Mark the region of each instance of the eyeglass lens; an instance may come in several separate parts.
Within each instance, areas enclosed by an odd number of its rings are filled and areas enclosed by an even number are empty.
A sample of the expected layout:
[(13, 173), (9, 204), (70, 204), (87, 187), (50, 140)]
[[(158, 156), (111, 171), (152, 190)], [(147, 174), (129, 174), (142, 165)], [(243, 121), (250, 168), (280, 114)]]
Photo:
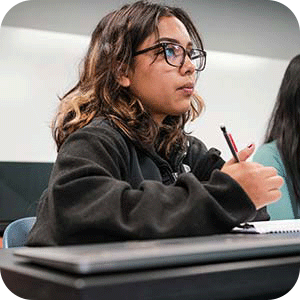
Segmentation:
[[(177, 66), (181, 66), (184, 62), (186, 54), (186, 51), (182, 46), (174, 44), (166, 44), (164, 48), (165, 53), (165, 57), (167, 61), (170, 65)], [(201, 71), (204, 67), (205, 61), (205, 57), (201, 50), (197, 49), (192, 49), (188, 51), (187, 50), (187, 54), (190, 59), (194, 65), (196, 70)]]

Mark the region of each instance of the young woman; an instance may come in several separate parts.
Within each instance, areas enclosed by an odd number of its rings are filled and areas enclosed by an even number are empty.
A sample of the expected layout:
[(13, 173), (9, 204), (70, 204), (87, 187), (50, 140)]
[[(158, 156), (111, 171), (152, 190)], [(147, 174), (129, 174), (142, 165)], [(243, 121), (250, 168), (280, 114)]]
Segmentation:
[(239, 153), (241, 162), (230, 161), (224, 164), (217, 149), (207, 150), (204, 144), (184, 131), (185, 123), (199, 115), (203, 107), (202, 99), (195, 93), (195, 85), (198, 73), (205, 68), (206, 56), (200, 37), (188, 15), (182, 9), (139, 1), (112, 12), (102, 19), (94, 31), (79, 82), (62, 99), (53, 127), (53, 131), (58, 150), (58, 154), (47, 189), (41, 197), (37, 214), (37, 221), (29, 237), (28, 245), (58, 245), (142, 239), (165, 238), (204, 235), (228, 232), (235, 226), (245, 221), (269, 219), (264, 206), (280, 198), (279, 189), (283, 181), (274, 168), (244, 161), (254, 152), (254, 145), (250, 146)]
[(268, 211), (272, 219), (291, 219), (300, 217), (300, 125), (300, 55), (296, 55), (290, 62), (285, 72), (279, 91), (275, 105), (268, 124), (264, 144), (258, 149), (253, 158), (253, 160), (265, 165), (275, 167), (280, 175), (283, 177), (285, 182), (281, 189), (282, 195), (279, 201), (268, 206)]

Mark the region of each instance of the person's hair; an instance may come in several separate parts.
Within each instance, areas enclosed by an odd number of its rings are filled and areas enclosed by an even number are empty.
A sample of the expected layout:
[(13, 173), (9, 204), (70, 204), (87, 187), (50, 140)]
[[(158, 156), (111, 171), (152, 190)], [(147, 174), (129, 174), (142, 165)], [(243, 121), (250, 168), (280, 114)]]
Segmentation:
[(139, 141), (145, 147), (154, 143), (157, 151), (167, 156), (174, 147), (184, 148), (186, 136), (184, 126), (187, 122), (199, 116), (204, 106), (202, 99), (195, 92), (190, 110), (186, 113), (179, 116), (167, 116), (159, 129), (139, 99), (132, 94), (129, 89), (120, 85), (118, 79), (122, 74), (126, 74), (129, 68), (133, 67), (134, 55), (139, 45), (152, 33), (158, 34), (158, 25), (161, 17), (174, 16), (184, 24), (196, 48), (204, 49), (200, 36), (188, 15), (182, 9), (143, 1), (139, 1), (129, 5), (125, 5), (120, 9), (112, 12), (105, 16), (99, 23), (92, 34), (89, 48), (83, 62), (83, 66), (78, 83), (60, 99), (60, 106), (52, 124), (52, 133), (58, 150), (70, 134), (88, 124), (95, 117), (101, 116), (109, 120), (131, 139)]
[(281, 155), (287, 172), (291, 178), (297, 201), (300, 201), (300, 161), (299, 157), (300, 151), (300, 55), (296, 55), (290, 62), (285, 72), (278, 94), (268, 125), (265, 138), (265, 143), (267, 143), (276, 140), (277, 146)]

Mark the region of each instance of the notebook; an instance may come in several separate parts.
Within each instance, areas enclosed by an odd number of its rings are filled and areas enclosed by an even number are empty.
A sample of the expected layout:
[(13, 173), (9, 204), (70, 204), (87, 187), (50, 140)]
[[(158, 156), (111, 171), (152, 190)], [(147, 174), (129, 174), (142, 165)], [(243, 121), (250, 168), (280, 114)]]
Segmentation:
[(294, 233), (282, 235), (275, 234), (263, 235), (235, 234), (237, 233), (200, 237), (138, 241), (120, 242), (116, 243), (52, 247), (25, 247), (14, 250), (14, 254), (25, 259), (29, 262), (61, 270), (78, 274), (86, 274), (110, 272), (118, 272), (153, 268), (172, 267), (176, 267), (189, 265), (215, 263), (234, 261), (247, 260), (255, 258), (275, 257), (292, 254), (295, 255), (300, 254), (300, 233)]
[(240, 226), (233, 228), (232, 232), (243, 233), (261, 233), (265, 234), (272, 233), (283, 233), (296, 232), (300, 232), (300, 219), (291, 219), (287, 220), (280, 220), (268, 221), (252, 222), (241, 224)]

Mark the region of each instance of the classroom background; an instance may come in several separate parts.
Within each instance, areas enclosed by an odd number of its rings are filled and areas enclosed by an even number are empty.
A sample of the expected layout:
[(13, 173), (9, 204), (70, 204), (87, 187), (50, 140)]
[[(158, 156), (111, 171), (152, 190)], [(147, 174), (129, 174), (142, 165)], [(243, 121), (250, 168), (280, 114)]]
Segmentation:
[[(205, 141), (208, 147), (216, 147), (222, 151), (224, 159), (229, 159), (231, 155), (219, 127), (220, 123), (224, 123), (233, 136), (239, 149), (252, 142), (258, 146), (262, 143), (266, 125), (278, 91), (283, 74), (291, 58), (299, 54), (300, 44), (299, 24), (293, 12), (284, 5), (288, 0), (279, 2), (267, 0), (175, 0), (166, 2), (184, 7), (191, 15), (203, 37), (205, 49), (208, 53), (206, 70), (200, 74), (197, 86), (197, 90), (206, 103), (206, 110), (198, 120), (189, 126), (193, 134)], [(128, 1), (120, 0), (87, 0), (83, 1), (33, 0), (18, 3), (7, 12), (2, 22), (0, 33), (0, 89), (1, 93), (0, 108), (0, 134), (1, 138), (0, 159), (2, 166), (12, 162), (37, 164), (54, 163), (56, 151), (49, 126), (58, 103), (58, 97), (63, 95), (76, 81), (78, 76), (78, 66), (87, 49), (91, 33), (97, 23), (106, 13)], [(15, 299), (11, 293), (10, 299)], [(2, 284), (0, 289), (3, 295)]]
[[(221, 150), (226, 160), (231, 156), (219, 127), (220, 123), (224, 123), (232, 134), (239, 150), (253, 141), (258, 147), (262, 140), (266, 124), (275, 100), (283, 74), (291, 58), (299, 53), (300, 43), (299, 24), (293, 12), (281, 3), (274, 1), (250, 0), (194, 0), (190, 1), (174, 0), (165, 2), (184, 7), (191, 15), (202, 35), (207, 56), (207, 67), (200, 75), (197, 85), (197, 90), (206, 103), (206, 110), (200, 118), (187, 128), (199, 137), (210, 147), (215, 147)], [(102, 1), (87, 0), (81, 1), (32, 0), (19, 3), (6, 14), (3, 20), (0, 33), (0, 62), (1, 66), (0, 81), (1, 98), (0, 105), (1, 116), (0, 121), (0, 134), (3, 142), (0, 151), (1, 161), (54, 162), (56, 155), (56, 151), (49, 126), (59, 101), (58, 97), (63, 95), (78, 79), (78, 67), (87, 49), (91, 32), (103, 15), (127, 1), (122, 0)]]

